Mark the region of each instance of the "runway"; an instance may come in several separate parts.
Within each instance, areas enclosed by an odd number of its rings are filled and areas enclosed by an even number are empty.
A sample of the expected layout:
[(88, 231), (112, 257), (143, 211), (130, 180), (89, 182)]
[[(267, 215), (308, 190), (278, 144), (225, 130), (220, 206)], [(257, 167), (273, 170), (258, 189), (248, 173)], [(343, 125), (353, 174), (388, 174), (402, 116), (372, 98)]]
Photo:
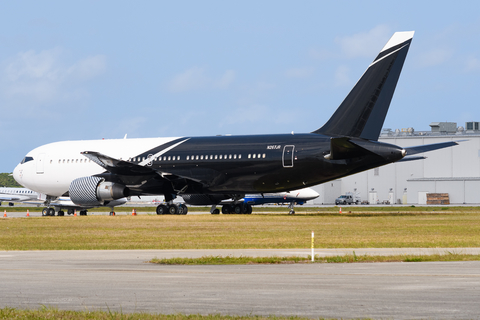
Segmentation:
[[(163, 266), (144, 262), (154, 257), (184, 256), (216, 254), (211, 250), (121, 250), (117, 251), (0, 251), (0, 306), (27, 308), (37, 308), (42, 305), (74, 310), (106, 310), (132, 312), (204, 314), (252, 315), (294, 315), (310, 317), (354, 318), (360, 317), (405, 319), (420, 318), (478, 318), (480, 313), (480, 262), (386, 263), (321, 264), (199, 266)], [(290, 250), (262, 250), (257, 255), (292, 255)], [(229, 250), (237, 255), (249, 252)], [(309, 250), (296, 250), (303, 254)], [(215, 255), (225, 255), (223, 251)]]

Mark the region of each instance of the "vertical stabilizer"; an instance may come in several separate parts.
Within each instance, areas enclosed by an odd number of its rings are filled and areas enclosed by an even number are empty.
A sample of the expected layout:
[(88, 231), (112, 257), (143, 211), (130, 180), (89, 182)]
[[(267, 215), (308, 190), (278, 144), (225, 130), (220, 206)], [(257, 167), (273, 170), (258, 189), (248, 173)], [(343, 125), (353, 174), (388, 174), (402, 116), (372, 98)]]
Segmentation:
[(404, 63), (414, 32), (396, 32), (384, 47), (348, 95), (325, 125), (312, 133), (324, 134), (332, 136), (351, 137), (357, 137), (370, 140), (378, 140), (392, 97)]

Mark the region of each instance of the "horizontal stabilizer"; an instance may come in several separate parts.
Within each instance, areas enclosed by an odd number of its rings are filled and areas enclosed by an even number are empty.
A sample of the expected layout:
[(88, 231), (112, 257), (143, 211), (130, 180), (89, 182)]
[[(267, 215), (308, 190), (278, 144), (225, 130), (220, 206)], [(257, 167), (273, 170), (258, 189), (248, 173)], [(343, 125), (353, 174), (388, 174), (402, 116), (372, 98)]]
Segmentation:
[(440, 149), (457, 145), (459, 141), (452, 141), (448, 142), (444, 142), (432, 144), (423, 145), (405, 148), (406, 152), (408, 156), (420, 153), (432, 151)]
[(423, 160), (427, 158), (423, 156), (407, 156), (395, 162), (404, 162), (418, 160)]

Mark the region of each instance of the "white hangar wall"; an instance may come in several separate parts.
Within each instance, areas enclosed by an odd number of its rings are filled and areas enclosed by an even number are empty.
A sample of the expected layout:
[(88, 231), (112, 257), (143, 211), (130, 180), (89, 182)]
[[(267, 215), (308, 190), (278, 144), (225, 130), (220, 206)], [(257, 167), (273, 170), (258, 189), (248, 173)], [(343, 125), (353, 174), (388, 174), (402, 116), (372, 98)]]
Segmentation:
[(335, 198), (347, 192), (358, 192), (362, 200), (368, 200), (376, 196), (379, 202), (383, 202), (393, 198), (395, 203), (417, 204), (422, 203), (422, 194), (424, 198), (426, 193), (448, 193), (452, 204), (480, 204), (480, 134), (472, 134), (434, 135), (429, 132), (420, 135), (381, 136), (379, 141), (405, 147), (443, 142), (465, 140), (457, 146), (434, 151), (423, 154), (427, 159), (395, 163), (340, 179), (341, 192), (332, 198), (326, 194), (322, 194), (322, 188), (313, 188), (321, 194), (322, 201), (318, 200), (314, 203), (334, 203)]

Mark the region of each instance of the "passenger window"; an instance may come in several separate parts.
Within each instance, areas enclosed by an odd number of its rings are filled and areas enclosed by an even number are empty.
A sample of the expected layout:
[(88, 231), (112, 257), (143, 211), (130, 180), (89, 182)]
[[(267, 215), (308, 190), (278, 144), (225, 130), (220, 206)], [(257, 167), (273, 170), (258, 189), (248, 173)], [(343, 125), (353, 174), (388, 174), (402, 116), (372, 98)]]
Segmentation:
[(266, 154), (264, 154), (263, 153), (262, 158), (266, 158)]
[(215, 158), (213, 159), (217, 160), (218, 159), (218, 155), (215, 155)]
[(252, 158), (255, 159), (256, 158), (256, 154), (253, 154)]

